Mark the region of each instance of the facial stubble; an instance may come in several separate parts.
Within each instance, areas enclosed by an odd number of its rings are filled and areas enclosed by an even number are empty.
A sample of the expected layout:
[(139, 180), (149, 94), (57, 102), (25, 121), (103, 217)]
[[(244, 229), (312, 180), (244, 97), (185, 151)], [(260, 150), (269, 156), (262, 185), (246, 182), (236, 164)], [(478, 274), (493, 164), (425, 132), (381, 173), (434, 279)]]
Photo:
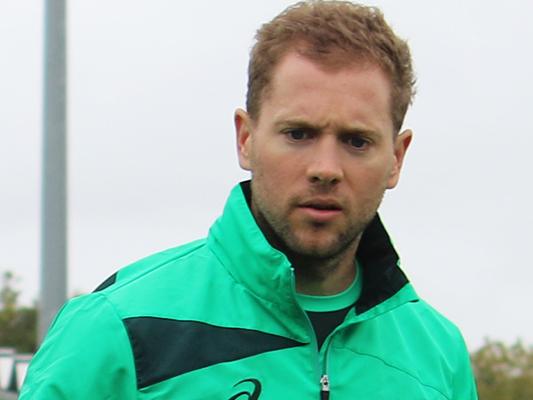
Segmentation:
[(305, 235), (313, 235), (314, 230), (318, 236), (321, 230), (336, 229), (325, 223), (318, 223), (308, 222), (305, 228), (293, 226), (288, 214), (292, 211), (290, 205), (286, 211), (287, 215), (283, 212), (279, 212), (265, 194), (252, 181), (252, 212), (259, 226), (270, 244), (287, 255), (293, 266), (297, 270), (305, 269), (305, 274), (314, 276), (319, 279), (334, 271), (347, 259), (351, 262), (355, 262), (355, 255), (359, 241), (367, 225), (372, 221), (383, 198), (384, 189), (374, 202), (359, 210), (347, 222), (344, 228), (337, 232), (336, 236), (329, 246), (321, 249), (321, 245), (304, 243), (305, 239), (298, 234), (297, 229), (306, 229)]

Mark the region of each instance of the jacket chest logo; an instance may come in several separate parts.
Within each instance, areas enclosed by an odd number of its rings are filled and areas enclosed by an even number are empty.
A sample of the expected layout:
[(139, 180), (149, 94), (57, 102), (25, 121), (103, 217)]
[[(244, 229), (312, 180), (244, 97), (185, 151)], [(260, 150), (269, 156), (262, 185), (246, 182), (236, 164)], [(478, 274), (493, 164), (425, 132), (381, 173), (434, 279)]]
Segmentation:
[(246, 389), (237, 393), (227, 400), (258, 400), (261, 393), (262, 387), (260, 381), (254, 378), (248, 378), (240, 381), (233, 386), (234, 388), (238, 387), (246, 387)]

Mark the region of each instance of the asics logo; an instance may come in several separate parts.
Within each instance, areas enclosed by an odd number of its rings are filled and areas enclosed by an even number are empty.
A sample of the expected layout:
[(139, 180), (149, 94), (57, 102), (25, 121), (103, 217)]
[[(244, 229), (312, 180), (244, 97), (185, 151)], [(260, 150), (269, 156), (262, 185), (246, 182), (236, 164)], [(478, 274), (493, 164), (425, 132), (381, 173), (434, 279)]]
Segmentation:
[[(253, 386), (253, 390), (244, 390), (232, 396), (227, 400), (258, 400), (261, 393), (262, 387), (261, 383), (257, 379), (253, 378), (247, 378), (249, 379), (244, 379), (235, 384), (234, 387), (240, 386), (246, 383), (251, 383)], [(247, 385), (248, 387), (251, 385)]]

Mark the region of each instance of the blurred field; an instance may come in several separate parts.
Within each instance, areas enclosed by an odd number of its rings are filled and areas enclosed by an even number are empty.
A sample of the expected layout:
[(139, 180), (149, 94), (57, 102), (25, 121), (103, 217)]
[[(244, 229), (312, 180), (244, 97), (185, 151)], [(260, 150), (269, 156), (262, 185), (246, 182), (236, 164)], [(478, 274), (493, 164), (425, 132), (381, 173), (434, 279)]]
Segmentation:
[(16, 400), (17, 398), (17, 394), (7, 393), (0, 391), (0, 400)]

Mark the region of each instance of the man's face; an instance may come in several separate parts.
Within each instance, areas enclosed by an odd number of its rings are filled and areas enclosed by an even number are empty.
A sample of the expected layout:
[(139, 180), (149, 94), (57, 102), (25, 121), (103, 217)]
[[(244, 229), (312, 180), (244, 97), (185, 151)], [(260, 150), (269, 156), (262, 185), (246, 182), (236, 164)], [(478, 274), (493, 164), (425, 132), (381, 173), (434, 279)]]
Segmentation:
[(404, 154), (411, 138), (409, 130), (398, 136), (393, 135), (390, 101), (390, 84), (388, 78), (377, 65), (369, 63), (348, 66), (339, 70), (328, 70), (292, 51), (286, 55), (275, 69), (268, 95), (264, 97), (258, 120), (253, 122), (243, 110), (238, 110), (235, 116), (240, 166), (252, 172), (252, 212), (268, 238), (298, 255), (322, 259), (334, 257), (355, 246), (363, 230), (375, 215), (385, 190), (397, 184)]

